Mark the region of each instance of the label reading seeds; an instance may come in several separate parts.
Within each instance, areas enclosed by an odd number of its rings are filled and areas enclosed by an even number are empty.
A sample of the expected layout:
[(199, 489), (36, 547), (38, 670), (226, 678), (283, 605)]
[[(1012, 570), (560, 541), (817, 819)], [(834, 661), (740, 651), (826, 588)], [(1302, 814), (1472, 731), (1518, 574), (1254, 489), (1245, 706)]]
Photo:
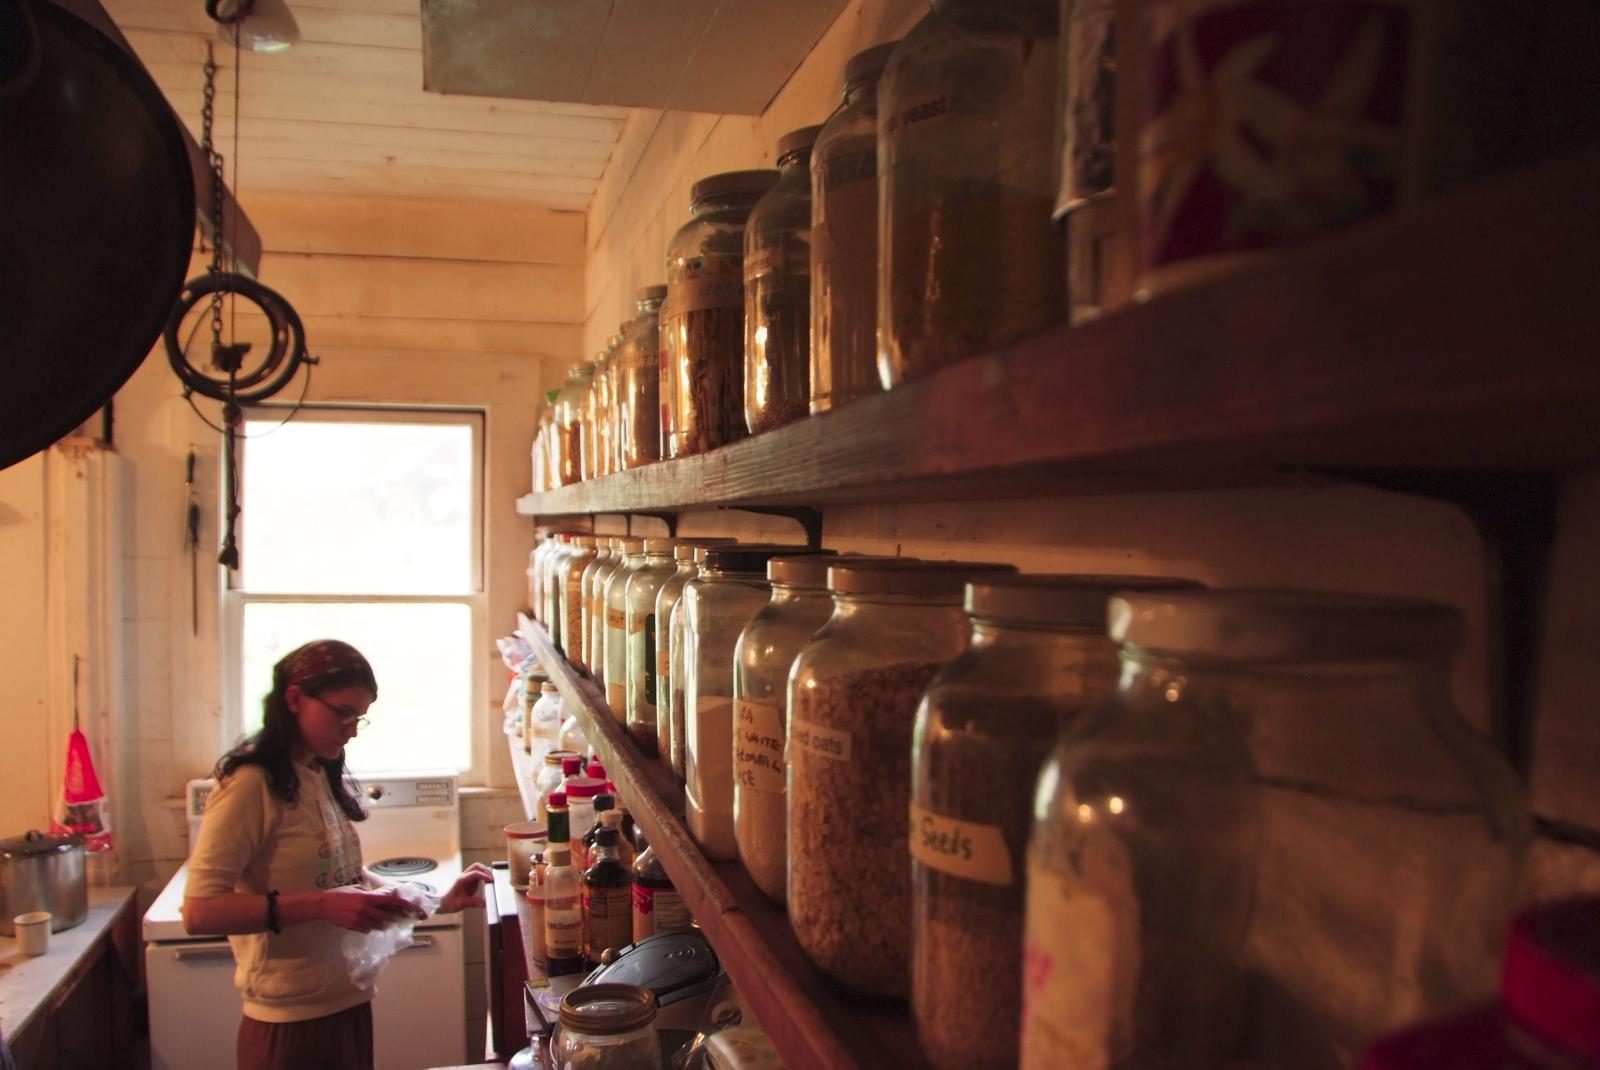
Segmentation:
[(734, 751), (736, 782), (742, 786), (764, 792), (781, 793), (785, 790), (783, 703), (779, 702), (741, 698), (736, 702)]
[(999, 827), (961, 821), (912, 804), (910, 811), (910, 848), (912, 857), (920, 863), (949, 874), (967, 879), (1000, 886), (1010, 886), (1013, 878), (1012, 862), (1009, 849)]
[(795, 745), (818, 755), (839, 761), (850, 762), (852, 753), (852, 737), (850, 732), (796, 719), (791, 726), (790, 739)]

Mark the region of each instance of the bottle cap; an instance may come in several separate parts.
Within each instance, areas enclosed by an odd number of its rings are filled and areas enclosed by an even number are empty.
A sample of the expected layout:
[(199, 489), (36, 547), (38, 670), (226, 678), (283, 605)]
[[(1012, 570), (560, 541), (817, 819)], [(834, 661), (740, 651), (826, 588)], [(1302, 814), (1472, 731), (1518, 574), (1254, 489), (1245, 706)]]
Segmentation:
[(582, 768), (582, 758), (575, 753), (563, 758), (561, 764), (564, 777), (570, 777), (580, 775)]
[(624, 815), (619, 811), (614, 809), (610, 809), (601, 813), (600, 817), (603, 827), (615, 828), (619, 829)]
[(720, 173), (704, 177), (694, 183), (691, 188), (691, 207), (702, 200), (739, 195), (760, 195), (771, 189), (778, 181), (779, 173), (771, 168)]
[(604, 825), (596, 832), (596, 844), (601, 847), (614, 847), (618, 844), (619, 829), (608, 825)]
[(571, 864), (571, 856), (570, 847), (566, 846), (555, 846), (549, 849), (549, 864), (553, 866), (566, 866)]
[(551, 793), (546, 800), (546, 807), (547, 811), (552, 808), (566, 808), (567, 804), (567, 796), (565, 792), (557, 790)]
[(601, 791), (594, 796), (594, 805), (597, 812), (609, 811), (613, 809), (615, 804), (615, 796), (608, 791)]
[(598, 758), (594, 758), (589, 761), (586, 770), (586, 774), (590, 777), (601, 780), (606, 780), (606, 772), (604, 766)]
[(569, 757), (577, 757), (577, 753), (570, 750), (562, 750), (558, 749), (547, 752), (543, 763), (548, 766), (554, 766), (559, 768), (563, 768), (564, 760)]
[(605, 786), (603, 781), (590, 777), (573, 777), (566, 782), (565, 787), (569, 799), (576, 799), (591, 800), (603, 790)]

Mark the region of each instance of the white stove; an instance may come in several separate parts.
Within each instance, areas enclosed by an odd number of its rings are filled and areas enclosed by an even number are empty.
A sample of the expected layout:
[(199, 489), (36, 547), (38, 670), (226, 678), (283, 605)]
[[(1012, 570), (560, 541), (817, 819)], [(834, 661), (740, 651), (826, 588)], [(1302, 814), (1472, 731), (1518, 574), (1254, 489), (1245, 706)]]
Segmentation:
[[(186, 933), (180, 910), (188, 871), (184, 865), (163, 890), (143, 917), (153, 1070), (215, 1070), (217, 1051), (232, 1051), (241, 1011), (241, 1000), (233, 984), (233, 957), (225, 938)], [(377, 1070), (412, 1070), (466, 1061), (464, 956), (461, 915), (435, 915), (416, 924), (414, 946), (399, 953), (383, 967), (373, 1005)], [(423, 773), (376, 778), (361, 783), (368, 819), (356, 825), (368, 878), (375, 884), (415, 884), (440, 897), (461, 873), (459, 802), (454, 774)], [(196, 835), (212, 780), (190, 781), (186, 791), (191, 843)]]

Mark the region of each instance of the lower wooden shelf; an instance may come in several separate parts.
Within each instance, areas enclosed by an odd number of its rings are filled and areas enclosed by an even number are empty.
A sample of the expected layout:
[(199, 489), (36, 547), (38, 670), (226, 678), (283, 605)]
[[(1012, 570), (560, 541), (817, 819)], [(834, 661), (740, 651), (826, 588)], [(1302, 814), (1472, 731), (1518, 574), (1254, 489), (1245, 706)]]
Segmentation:
[(809, 964), (795, 940), (784, 909), (764, 897), (737, 862), (711, 862), (702, 854), (685, 827), (683, 791), (667, 765), (642, 753), (608, 707), (597, 685), (558, 653), (544, 627), (519, 614), (519, 629), (584, 727), (588, 739), (708, 940), (788, 1067), (836, 1070), (877, 1070), (892, 1065), (898, 1070), (920, 1070), (926, 1066), (907, 1009), (838, 990)]

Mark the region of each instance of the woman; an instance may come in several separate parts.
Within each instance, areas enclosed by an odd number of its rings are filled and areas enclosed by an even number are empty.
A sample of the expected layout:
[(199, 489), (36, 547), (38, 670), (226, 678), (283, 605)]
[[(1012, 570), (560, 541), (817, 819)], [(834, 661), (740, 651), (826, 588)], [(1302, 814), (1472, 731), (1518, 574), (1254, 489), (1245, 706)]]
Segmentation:
[[(365, 888), (360, 845), (353, 824), (366, 816), (345, 779), (344, 747), (355, 736), (378, 692), (367, 660), (352, 645), (323, 639), (295, 649), (276, 664), (261, 731), (221, 759), (196, 844), (191, 851), (183, 917), (190, 934), (228, 934), (237, 964), (235, 980), (245, 1003), (235, 1051), (238, 1070), (370, 1070), (373, 1064), (371, 989), (356, 986), (345, 964), (339, 929), (365, 933), (394, 924), (414, 910), (401, 896)], [(440, 902), (441, 913), (479, 902), (479, 885), (492, 878), (487, 868), (477, 864), (466, 870)]]

